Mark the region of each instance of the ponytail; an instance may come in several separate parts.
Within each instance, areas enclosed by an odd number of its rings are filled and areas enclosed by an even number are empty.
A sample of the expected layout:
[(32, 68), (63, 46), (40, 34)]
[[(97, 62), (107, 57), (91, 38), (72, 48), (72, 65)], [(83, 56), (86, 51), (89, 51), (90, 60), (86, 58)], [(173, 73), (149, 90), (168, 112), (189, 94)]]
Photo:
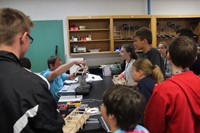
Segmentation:
[(159, 83), (163, 81), (164, 79), (164, 77), (161, 70), (159, 66), (155, 65), (151, 65), (153, 64), (148, 60), (150, 59), (144, 58), (140, 58), (136, 60), (133, 64), (133, 65), (136, 69), (137, 71), (141, 70), (143, 71), (145, 76), (147, 76), (152, 75), (152, 76), (156, 83)]
[(158, 65), (153, 65), (152, 68), (152, 76), (154, 79), (156, 83), (160, 83), (160, 82), (164, 81), (164, 77), (160, 68)]

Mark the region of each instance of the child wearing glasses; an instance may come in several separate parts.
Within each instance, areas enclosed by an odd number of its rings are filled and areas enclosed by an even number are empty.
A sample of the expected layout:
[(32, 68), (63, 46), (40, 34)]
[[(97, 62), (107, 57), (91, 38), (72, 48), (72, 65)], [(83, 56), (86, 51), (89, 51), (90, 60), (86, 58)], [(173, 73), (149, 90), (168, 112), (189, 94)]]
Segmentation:
[(130, 87), (123, 85), (114, 85), (104, 93), (103, 98), (103, 102), (101, 108), (102, 117), (103, 117), (106, 122), (109, 126), (112, 133), (149, 133), (147, 129), (142, 126), (137, 124), (141, 121), (143, 115), (146, 102), (143, 96), (138, 91), (134, 90)]

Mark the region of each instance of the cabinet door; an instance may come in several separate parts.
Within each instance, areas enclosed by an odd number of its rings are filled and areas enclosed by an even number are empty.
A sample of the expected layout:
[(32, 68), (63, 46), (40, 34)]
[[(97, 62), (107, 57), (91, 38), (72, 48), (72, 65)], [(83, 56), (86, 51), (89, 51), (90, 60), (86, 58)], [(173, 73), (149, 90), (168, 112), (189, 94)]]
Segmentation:
[(122, 17), (118, 16), (120, 17), (113, 17), (113, 31), (114, 47), (114, 51), (119, 51), (120, 47), (121, 49), (122, 44), (128, 43), (133, 44), (133, 40), (134, 32), (139, 29), (139, 28), (144, 27), (150, 28), (151, 20), (152, 19), (148, 16), (126, 16)]
[(184, 28), (191, 29), (193, 31), (194, 35), (194, 38), (199, 44), (200, 42), (199, 36), (200, 32), (200, 26), (199, 24), (200, 20), (200, 16), (158, 16), (156, 17), (157, 21), (157, 26), (156, 30), (157, 40), (157, 44), (159, 44), (159, 42), (164, 41), (168, 43), (169, 44), (174, 40), (176, 33), (176, 31)]
[(110, 19), (108, 18), (88, 18), (72, 19), (68, 18), (69, 36), (69, 50), (71, 55), (81, 54), (88, 53), (99, 53), (103, 52), (110, 51)]

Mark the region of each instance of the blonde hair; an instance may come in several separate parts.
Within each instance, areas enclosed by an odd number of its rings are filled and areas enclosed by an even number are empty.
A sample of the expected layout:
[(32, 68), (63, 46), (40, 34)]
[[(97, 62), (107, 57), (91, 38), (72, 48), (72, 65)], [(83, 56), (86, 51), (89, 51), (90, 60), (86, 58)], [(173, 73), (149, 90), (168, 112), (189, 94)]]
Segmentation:
[(152, 63), (146, 58), (140, 58), (134, 62), (133, 65), (136, 69), (136, 71), (140, 71), (139, 70), (143, 71), (145, 76), (147, 76), (152, 75), (152, 76), (156, 83), (159, 83), (163, 81), (164, 79), (164, 77), (160, 68), (158, 65), (152, 65)]

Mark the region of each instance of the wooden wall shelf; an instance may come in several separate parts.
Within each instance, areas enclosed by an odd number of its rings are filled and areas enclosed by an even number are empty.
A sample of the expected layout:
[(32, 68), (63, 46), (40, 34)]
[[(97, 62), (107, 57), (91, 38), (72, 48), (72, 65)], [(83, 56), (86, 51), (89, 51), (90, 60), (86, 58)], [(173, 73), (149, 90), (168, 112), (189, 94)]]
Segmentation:
[[(165, 41), (169, 43), (173, 40), (176, 30), (183, 28), (187, 28), (192, 29), (197, 36), (197, 40), (199, 44), (200, 42), (199, 36), (200, 32), (200, 15), (131, 15), (129, 16), (95, 16), (67, 17), (68, 30), (68, 42), (69, 54), (72, 56), (80, 56), (98, 54), (116, 53), (114, 49), (120, 48), (122, 44), (127, 43), (133, 44), (133, 36), (135, 31), (141, 27), (147, 27), (151, 29), (153, 38), (152, 45), (155, 48), (160, 41)], [(91, 52), (83, 53), (73, 53), (73, 47), (78, 45), (82, 47), (86, 47), (86, 49), (101, 49), (100, 52), (90, 53)], [(85, 29), (80, 30), (79, 26), (85, 26)], [(81, 38), (84, 40), (83, 42)], [(72, 39), (77, 38), (74, 40)]]

